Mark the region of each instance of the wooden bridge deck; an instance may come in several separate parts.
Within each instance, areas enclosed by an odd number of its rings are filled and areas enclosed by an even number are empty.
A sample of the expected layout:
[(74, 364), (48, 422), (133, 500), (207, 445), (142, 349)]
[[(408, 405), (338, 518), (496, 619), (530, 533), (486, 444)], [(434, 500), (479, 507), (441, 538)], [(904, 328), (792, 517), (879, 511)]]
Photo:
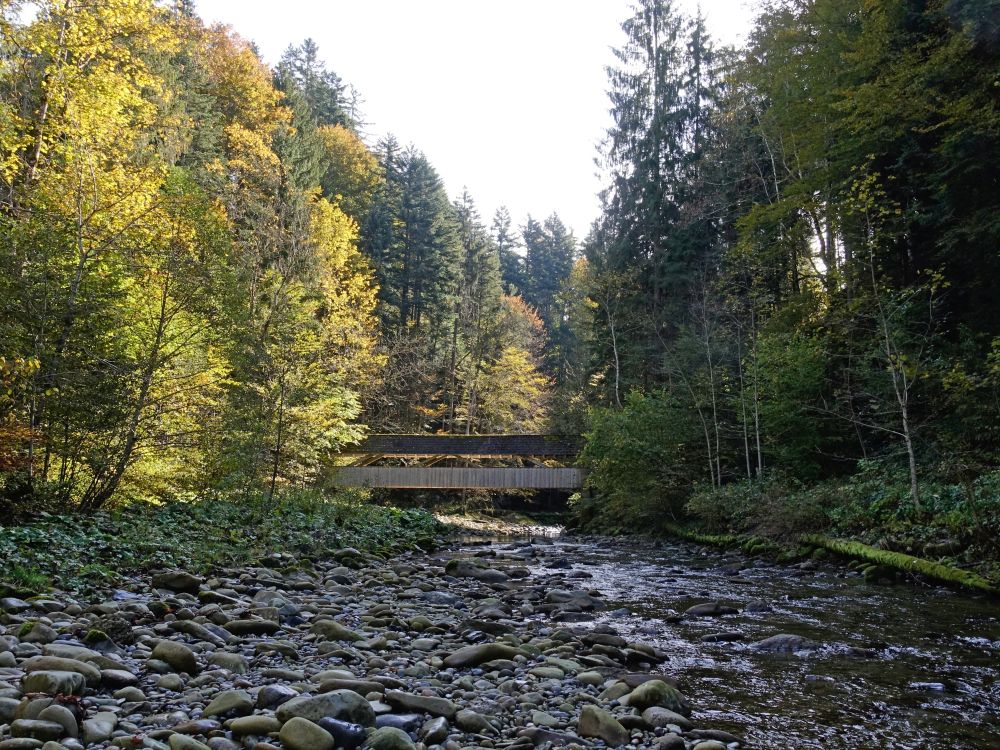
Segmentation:
[(529, 467), (507, 468), (479, 467), (401, 467), (365, 466), (361, 467), (344, 467), (338, 470), (334, 480), (337, 485), (344, 487), (412, 489), (577, 489), (583, 486), (583, 470), (575, 468)]
[(359, 446), (349, 447), (344, 450), (346, 454), (388, 457), (408, 457), (463, 456), (481, 458), (519, 457), (550, 458), (573, 458), (579, 451), (581, 438), (574, 436), (529, 434), (507, 435), (469, 435), (433, 434), (399, 435), (376, 434), (370, 436)]

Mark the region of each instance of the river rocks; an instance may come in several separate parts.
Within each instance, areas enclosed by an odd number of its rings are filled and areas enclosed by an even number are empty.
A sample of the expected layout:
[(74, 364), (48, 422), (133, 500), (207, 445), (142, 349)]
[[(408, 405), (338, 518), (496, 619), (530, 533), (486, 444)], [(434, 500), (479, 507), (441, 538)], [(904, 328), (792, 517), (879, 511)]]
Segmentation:
[(807, 651), (813, 651), (819, 649), (819, 644), (804, 637), (792, 634), (779, 634), (755, 643), (751, 647), (757, 651), (767, 653), (791, 653)]
[(650, 726), (654, 728), (660, 728), (675, 725), (683, 729), (689, 729), (693, 727), (692, 723), (686, 716), (671, 710), (657, 706), (653, 706), (644, 710), (641, 715), (643, 721)]
[(253, 708), (253, 699), (243, 690), (227, 690), (216, 695), (203, 711), (202, 716), (207, 717), (219, 716), (226, 717), (242, 716), (250, 713)]
[(446, 572), (450, 575), (457, 577), (473, 578), (486, 583), (502, 583), (509, 580), (509, 576), (505, 573), (501, 571), (492, 569), (487, 567), (481, 563), (462, 559), (456, 559), (448, 562), (445, 567)]
[(215, 652), (206, 660), (209, 665), (218, 667), (229, 671), (235, 674), (243, 675), (249, 673), (249, 664), (247, 659), (243, 655), (234, 653), (222, 652)]
[(259, 690), (257, 697), (256, 706), (260, 709), (274, 709), (284, 703), (299, 696), (298, 692), (288, 686), (277, 684), (271, 685), (266, 685)]
[[(416, 551), (389, 559), (348, 551), (312, 558), (282, 553), (243, 569), (222, 569), (204, 578), (176, 570), (131, 582), (124, 588), (76, 599), (63, 592), (0, 615), (0, 741), (54, 750), (140, 747), (150, 750), (361, 750), (365, 748), (452, 750), (475, 747), (528, 750), (535, 746), (587, 748), (600, 743), (673, 750), (674, 731), (699, 742), (719, 741), (718, 736), (693, 736), (686, 702), (669, 676), (652, 672), (665, 655), (643, 641), (631, 618), (600, 615), (606, 607), (600, 590), (585, 588), (587, 559), (578, 559), (571, 546), (494, 545), (451, 556), (451, 563)], [(38, 625), (49, 628), (36, 643), (20, 640)]]
[(373, 726), (375, 718), (374, 712), (368, 701), (358, 694), (348, 690), (338, 690), (314, 696), (301, 696), (280, 704), (275, 715), (283, 723), (294, 717), (304, 718), (316, 722), (323, 718), (328, 717), (365, 726)]
[(248, 735), (262, 736), (279, 731), (282, 725), (274, 716), (260, 714), (260, 715), (245, 716), (236, 718), (229, 722), (229, 727), (235, 736), (241, 737)]
[(39, 670), (29, 673), (23, 678), (21, 688), (26, 693), (42, 693), (50, 695), (82, 695), (86, 684), (84, 675), (74, 671)]
[(606, 605), (603, 601), (587, 592), (574, 590), (554, 589), (548, 592), (545, 598), (547, 602), (556, 604), (571, 605), (579, 608), (583, 610), (589, 610), (604, 609)]
[(29, 738), (42, 741), (60, 739), (65, 733), (65, 729), (62, 724), (57, 722), (41, 720), (18, 719), (13, 722), (10, 728), (11, 736), (17, 738)]
[(76, 672), (83, 676), (87, 684), (92, 687), (101, 683), (102, 678), (101, 671), (94, 665), (75, 659), (41, 655), (27, 659), (20, 667), (27, 672), (44, 671), (53, 671)]
[(199, 577), (184, 571), (175, 570), (153, 575), (151, 583), (154, 588), (165, 589), (176, 592), (197, 594), (203, 580)]
[(482, 734), (494, 734), (495, 730), (486, 717), (474, 711), (467, 709), (462, 709), (457, 712), (455, 716), (455, 724), (461, 729), (467, 732)]
[(629, 706), (642, 711), (651, 707), (662, 707), (685, 715), (690, 713), (690, 707), (683, 695), (675, 688), (660, 680), (650, 680), (640, 684), (630, 692), (625, 700)]
[(399, 691), (392, 690), (386, 692), (385, 699), (393, 707), (409, 711), (417, 711), (436, 716), (444, 717), (453, 720), (458, 710), (456, 703), (444, 698), (412, 694)]
[(628, 743), (630, 736), (628, 732), (614, 716), (608, 712), (590, 704), (583, 706), (577, 726), (577, 732), (582, 737), (588, 737), (599, 738), (611, 746), (616, 747)]
[(58, 633), (50, 626), (42, 622), (35, 622), (27, 625), (20, 637), (21, 643), (38, 643), (45, 644), (52, 643), (58, 637)]
[(362, 636), (337, 622), (332, 620), (320, 620), (313, 625), (310, 632), (327, 640), (334, 641), (359, 641), (364, 640)]
[(180, 642), (168, 640), (161, 640), (152, 651), (151, 658), (163, 661), (176, 671), (195, 675), (199, 670), (195, 655), (191, 648)]
[(376, 730), (368, 739), (367, 746), (373, 750), (416, 750), (416, 747), (407, 734), (401, 730), (393, 727), (384, 727)]
[(240, 619), (230, 621), (225, 624), (225, 629), (234, 635), (239, 636), (255, 636), (270, 635), (279, 631), (281, 627), (278, 622), (268, 619)]
[(117, 714), (110, 712), (99, 712), (91, 718), (84, 720), (81, 725), (83, 742), (88, 745), (100, 743), (109, 740), (117, 724)]
[(354, 750), (364, 743), (368, 735), (366, 728), (360, 724), (353, 723), (329, 717), (324, 717), (318, 721), (319, 726), (331, 734), (339, 748), (343, 750)]
[(709, 602), (691, 606), (684, 611), (684, 615), (688, 617), (716, 617), (720, 616), (738, 614), (738, 609), (730, 606), (724, 605), (719, 602)]
[(451, 668), (460, 668), (477, 666), (485, 662), (497, 659), (510, 659), (523, 653), (518, 649), (502, 643), (487, 643), (464, 647), (450, 654), (444, 661), (445, 666)]
[(38, 713), (38, 721), (52, 722), (61, 725), (62, 729), (62, 737), (78, 738), (79, 734), (79, 727), (76, 716), (69, 709), (62, 705), (56, 704), (52, 704)]
[(212, 750), (209, 746), (189, 736), (182, 734), (174, 734), (169, 737), (168, 743), (170, 750)]
[(302, 717), (293, 717), (282, 725), (279, 735), (282, 745), (290, 750), (334, 750), (336, 743), (333, 737), (326, 731), (316, 724)]
[(18, 614), (30, 610), (33, 606), (24, 600), (14, 597), (4, 597), (0, 599), (0, 610), (7, 613)]

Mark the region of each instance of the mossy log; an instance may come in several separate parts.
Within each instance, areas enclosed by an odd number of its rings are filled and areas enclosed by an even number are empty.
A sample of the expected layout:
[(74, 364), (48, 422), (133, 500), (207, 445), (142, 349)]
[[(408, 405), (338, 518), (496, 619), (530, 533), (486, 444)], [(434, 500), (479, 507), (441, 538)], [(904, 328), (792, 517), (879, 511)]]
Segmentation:
[(679, 525), (671, 523), (663, 523), (662, 526), (663, 531), (670, 535), (689, 541), (695, 542), (712, 546), (729, 548), (740, 545), (743, 540), (739, 537), (732, 535), (713, 535), (696, 532)]
[(941, 582), (963, 586), (995, 595), (1000, 594), (1000, 586), (972, 572), (924, 559), (902, 553), (879, 549), (854, 541), (832, 539), (818, 535), (804, 535), (802, 541), (811, 545), (822, 548), (843, 556), (859, 559), (887, 567), (922, 575)]

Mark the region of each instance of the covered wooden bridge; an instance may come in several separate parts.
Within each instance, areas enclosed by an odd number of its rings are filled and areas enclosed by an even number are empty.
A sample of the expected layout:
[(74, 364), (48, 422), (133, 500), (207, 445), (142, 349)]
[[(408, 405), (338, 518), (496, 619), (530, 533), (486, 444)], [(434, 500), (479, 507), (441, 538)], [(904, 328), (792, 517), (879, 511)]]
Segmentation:
[[(362, 445), (344, 452), (354, 457), (353, 464), (339, 469), (333, 481), (341, 487), (415, 489), (578, 489), (583, 485), (583, 472), (580, 468), (543, 465), (543, 461), (571, 462), (578, 453), (581, 441), (578, 437), (547, 435), (371, 435)], [(490, 466), (481, 464), (497, 461), (530, 465), (506, 466)], [(394, 461), (397, 465), (384, 465)]]

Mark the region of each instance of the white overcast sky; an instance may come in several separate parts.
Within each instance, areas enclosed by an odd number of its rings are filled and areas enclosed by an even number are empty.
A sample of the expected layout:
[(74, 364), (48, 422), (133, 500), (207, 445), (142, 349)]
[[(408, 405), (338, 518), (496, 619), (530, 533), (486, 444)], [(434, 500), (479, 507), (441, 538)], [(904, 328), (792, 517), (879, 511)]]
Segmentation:
[[(609, 123), (605, 66), (612, 62), (610, 49), (622, 43), (621, 21), (628, 17), (630, 0), (279, 0), (197, 0), (198, 13), (208, 22), (223, 22), (256, 44), (267, 62), (274, 64), (288, 45), (313, 37), (327, 65), (361, 93), (369, 142), (391, 131), (404, 145), (414, 143), (440, 172), (452, 198), (467, 186), (488, 226), (497, 207), (507, 204), (518, 226), (529, 213), (540, 220), (556, 211), (581, 240), (598, 214), (597, 192), (602, 188), (593, 162), (597, 147)], [(723, 44), (742, 40), (753, 17), (751, 0), (702, 0), (701, 6), (712, 35)], [(679, 0), (679, 7), (692, 14), (698, 6), (697, 0)]]

